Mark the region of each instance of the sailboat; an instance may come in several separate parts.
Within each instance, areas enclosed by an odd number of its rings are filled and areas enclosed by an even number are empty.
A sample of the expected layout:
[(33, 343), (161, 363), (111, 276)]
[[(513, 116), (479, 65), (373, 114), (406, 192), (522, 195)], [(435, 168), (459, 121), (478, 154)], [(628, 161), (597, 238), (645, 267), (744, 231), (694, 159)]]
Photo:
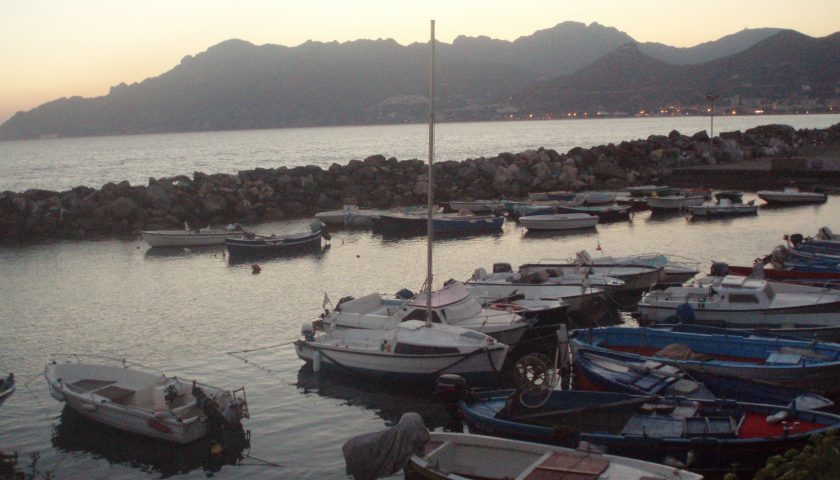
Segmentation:
[(433, 322), (432, 251), (434, 228), (433, 166), (434, 156), (434, 102), (435, 96), (434, 77), (435, 55), (434, 20), (431, 21), (431, 35), (429, 138), (428, 227), (427, 276), (425, 284), (426, 320), (409, 320), (385, 329), (332, 329), (316, 335), (313, 325), (303, 325), (303, 339), (295, 342), (296, 354), (316, 371), (324, 368), (381, 378), (387, 377), (399, 380), (434, 380), (442, 373), (451, 373), (469, 377), (480, 382), (487, 377), (494, 378), (504, 363), (509, 347), (489, 336), (476, 331)]

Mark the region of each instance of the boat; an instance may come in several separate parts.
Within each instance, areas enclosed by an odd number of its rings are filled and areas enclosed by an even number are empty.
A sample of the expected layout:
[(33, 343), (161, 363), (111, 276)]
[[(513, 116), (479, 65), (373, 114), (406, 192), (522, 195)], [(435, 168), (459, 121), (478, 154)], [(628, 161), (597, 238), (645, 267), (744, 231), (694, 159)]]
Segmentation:
[[(433, 167), (434, 149), (434, 54), (435, 46), (433, 20), (431, 26), (431, 53), (428, 184), (427, 196), (428, 204), (425, 222), (427, 230), (427, 267), (425, 291), (420, 294), (425, 297), (425, 321), (413, 319), (380, 329), (330, 328), (325, 332), (316, 334), (317, 325), (304, 324), (302, 328), (303, 338), (294, 342), (296, 354), (317, 373), (323, 368), (381, 379), (386, 378), (398, 381), (433, 381), (441, 373), (456, 373), (484, 380), (498, 381), (498, 373), (504, 363), (509, 347), (480, 332), (434, 322), (432, 250), (434, 227), (434, 171)], [(381, 217), (384, 229), (387, 216)]]
[(225, 243), (231, 260), (257, 258), (321, 248), (321, 241), (322, 237), (329, 240), (329, 235), (320, 221), (316, 219), (310, 226), (308, 231), (289, 234), (264, 236), (251, 233), (244, 234), (241, 238), (226, 238)]
[(594, 274), (613, 278), (623, 281), (624, 285), (615, 290), (620, 292), (637, 291), (649, 289), (658, 282), (662, 275), (663, 268), (654, 266), (625, 264), (597, 264), (580, 260), (576, 263), (561, 262), (549, 259), (545, 259), (535, 263), (524, 264), (519, 267), (520, 274), (526, 274), (543, 271), (550, 269), (563, 274)]
[[(518, 344), (524, 333), (530, 329), (532, 322), (512, 311), (496, 308), (485, 308), (463, 283), (456, 281), (447, 283), (442, 289), (432, 292), (431, 307), (432, 322), (455, 326), (477, 331), (491, 336), (501, 342), (510, 345)], [(380, 293), (374, 293), (358, 298), (345, 298), (331, 311), (326, 311), (320, 322), (327, 328), (379, 329), (389, 330), (406, 320), (424, 320), (428, 314), (426, 293), (415, 295), (403, 289), (395, 298), (384, 298)]]
[(484, 284), (543, 285), (556, 285), (588, 288), (589, 287), (599, 288), (608, 294), (623, 290), (626, 284), (623, 280), (599, 273), (591, 272), (587, 269), (573, 269), (569, 268), (557, 269), (552, 268), (536, 269), (526, 272), (514, 272), (510, 264), (501, 262), (492, 264), (492, 272), (488, 272), (483, 268), (476, 268), (468, 282), (473, 286)]
[(459, 433), (431, 432), (423, 453), (411, 455), (405, 468), (406, 480), (463, 480), (469, 478), (477, 478), (491, 480), (579, 479), (664, 480), (700, 480), (702, 476), (672, 467), (598, 452), (594, 449), (575, 449), (473, 434)]
[[(488, 274), (483, 268), (476, 269), (471, 278), (465, 282), (471, 293), (483, 303), (488, 304), (499, 302), (506, 302), (510, 299), (533, 302), (538, 304), (548, 301), (561, 301), (568, 305), (568, 313), (580, 313), (588, 303), (605, 303), (605, 290), (592, 285), (584, 285), (581, 280), (573, 284), (563, 284), (558, 281), (554, 282), (547, 272), (522, 275), (515, 275), (509, 271), (509, 265), (505, 264), (496, 264), (492, 274)], [(612, 278), (617, 287), (619, 282)], [(504, 265), (508, 267), (499, 267)]]
[(687, 371), (669, 362), (659, 361), (615, 351), (593, 351), (586, 348), (576, 349), (574, 361), (575, 389), (590, 391), (610, 391), (645, 395), (678, 396), (707, 400), (721, 399), (786, 406), (793, 404), (798, 409), (817, 409), (834, 405), (831, 400), (806, 390), (786, 387), (773, 383), (758, 382), (747, 378), (711, 374), (702, 370)]
[(661, 328), (645, 328), (604, 327), (585, 330), (574, 330), (570, 336), (570, 346), (573, 352), (584, 350), (600, 353), (613, 351), (625, 353), (636, 359), (647, 360), (675, 365), (689, 372), (697, 372), (770, 383), (832, 395), (840, 393), (837, 377), (840, 372), (840, 345), (832, 343), (812, 342), (793, 339), (749, 336), (739, 333), (731, 335), (682, 332)]
[(397, 381), (432, 382), (442, 373), (453, 373), (472, 378), (477, 382), (496, 381), (496, 376), (503, 366), (509, 347), (487, 335), (463, 328), (417, 320), (408, 320), (388, 329), (334, 329), (318, 334), (304, 326), (304, 338), (294, 343), (297, 355), (316, 371), (331, 369), (341, 373), (349, 373), (381, 379), (386, 378)]
[(466, 210), (474, 213), (489, 212), (495, 212), (504, 209), (505, 203), (501, 201), (493, 200), (474, 200), (470, 201), (449, 201), (449, 210), (456, 211)]
[(757, 278), (761, 278), (776, 282), (780, 282), (797, 284), (823, 288), (840, 288), (840, 272), (808, 272), (791, 269), (763, 268), (763, 265), (759, 265), (760, 270), (756, 270), (756, 266), (749, 267), (745, 266), (737, 266), (725, 264), (721, 262), (714, 262), (714, 264), (724, 266), (726, 274), (730, 273), (734, 275)]
[(637, 197), (641, 197), (648, 196), (662, 192), (670, 188), (666, 186), (650, 185), (641, 185), (637, 186), (626, 187), (625, 190), (630, 196)]
[(213, 228), (189, 229), (185, 222), (185, 230), (150, 230), (142, 231), (141, 235), (144, 241), (152, 247), (192, 247), (197, 246), (220, 245), (224, 244), (226, 238), (237, 236), (242, 233), (242, 226), (238, 224), (231, 224), (224, 228)]
[(555, 214), (558, 212), (559, 201), (549, 200), (543, 201), (535, 201), (513, 205), (511, 208), (511, 216), (517, 219), (524, 216)]
[(355, 205), (344, 205), (343, 209), (319, 212), (315, 214), (315, 218), (327, 225), (354, 227), (363, 227), (372, 226), (373, 224), (385, 210), (375, 209), (362, 209)]
[(597, 216), (599, 219), (599, 223), (603, 223), (613, 221), (624, 221), (630, 219), (632, 211), (630, 205), (608, 205), (586, 206), (558, 205), (557, 210), (560, 213), (580, 213)]
[[(505, 217), (497, 215), (476, 215), (466, 211), (454, 213), (434, 213), (432, 220), (435, 232), (453, 234), (486, 233), (499, 232), (503, 228)], [(427, 233), (429, 219), (423, 215), (395, 212), (381, 214), (379, 221), (382, 234), (388, 236), (400, 236), (423, 235)]]
[(771, 282), (766, 280), (732, 275), (721, 277), (710, 277), (695, 285), (677, 286), (644, 294), (639, 303), (639, 316), (642, 321), (650, 322), (663, 321), (677, 314), (685, 321), (716, 326), (761, 327), (819, 327), (840, 325), (840, 291), (792, 284)]
[(242, 431), (241, 419), (249, 417), (244, 387), (230, 391), (174, 376), (122, 359), (88, 355), (61, 355), (48, 362), (44, 372), (51, 396), (67, 405), (82, 416), (118, 429), (153, 438), (184, 444), (224, 431)]
[(714, 194), (715, 199), (719, 202), (724, 199), (728, 200), (732, 203), (736, 204), (743, 203), (743, 192), (738, 190), (722, 190)]
[(705, 196), (701, 194), (696, 194), (682, 193), (675, 195), (660, 195), (648, 197), (646, 200), (648, 207), (655, 212), (676, 211), (681, 211), (685, 210), (689, 207), (702, 205), (705, 200)]
[(551, 214), (531, 215), (519, 217), (518, 222), (529, 230), (565, 230), (593, 228), (598, 224), (599, 220), (598, 216), (582, 213), (569, 213), (565, 214)]
[(761, 190), (757, 192), (757, 196), (769, 204), (783, 205), (788, 204), (817, 203), (824, 203), (827, 199), (826, 193), (808, 192), (804, 192), (795, 187), (785, 187), (783, 191)]
[(13, 373), (9, 373), (9, 375), (5, 378), (0, 378), (0, 406), (16, 391), (16, 383), (15, 378)]
[(569, 202), (575, 200), (577, 193), (570, 191), (550, 191), (546, 192), (528, 192), (528, 201), (544, 201), (548, 200)]
[(579, 204), (584, 206), (603, 205), (614, 204), (617, 194), (616, 192), (588, 191), (577, 193), (574, 198), (574, 201)]
[(757, 214), (758, 207), (754, 205), (754, 202), (746, 203), (732, 203), (728, 198), (721, 198), (717, 204), (705, 204), (697, 206), (693, 206), (687, 207), (688, 212), (694, 217), (714, 218), (753, 215)]
[(593, 257), (585, 249), (576, 254), (576, 261), (583, 265), (622, 265), (629, 266), (636, 265), (653, 267), (662, 269), (659, 280), (653, 285), (662, 286), (680, 285), (689, 281), (699, 273), (698, 267), (699, 263), (695, 260), (675, 255), (668, 255), (656, 253), (648, 253), (617, 257), (601, 255)]
[(621, 393), (556, 390), (529, 394), (518, 390), (471, 392), (458, 403), (458, 410), (471, 433), (566, 446), (582, 442), (632, 458), (688, 469), (694, 473), (718, 475), (733, 472), (745, 478), (764, 466), (768, 457), (807, 445), (813, 435), (824, 433), (840, 427), (840, 416), (825, 412), (726, 400), (702, 400)]

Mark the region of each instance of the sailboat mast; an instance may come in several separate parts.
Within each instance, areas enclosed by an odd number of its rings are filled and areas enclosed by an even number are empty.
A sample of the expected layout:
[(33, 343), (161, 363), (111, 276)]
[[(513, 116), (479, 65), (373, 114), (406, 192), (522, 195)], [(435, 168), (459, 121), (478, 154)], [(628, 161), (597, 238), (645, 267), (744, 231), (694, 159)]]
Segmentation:
[(432, 301), (433, 267), (432, 263), (434, 232), (433, 218), (434, 214), (434, 181), (433, 172), (434, 150), (435, 93), (435, 20), (431, 20), (431, 49), (429, 83), (429, 115), (428, 178), (428, 194), (427, 192), (428, 206), (427, 241), (427, 276), (426, 280), (427, 296), (427, 317), (426, 321), (429, 325), (432, 320)]

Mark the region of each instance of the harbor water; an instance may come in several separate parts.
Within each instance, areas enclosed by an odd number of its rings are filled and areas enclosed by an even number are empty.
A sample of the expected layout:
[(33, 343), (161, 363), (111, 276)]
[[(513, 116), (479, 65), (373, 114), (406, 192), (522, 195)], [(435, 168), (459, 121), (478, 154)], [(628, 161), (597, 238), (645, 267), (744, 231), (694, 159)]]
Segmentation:
[[(39, 453), (38, 470), (53, 470), (56, 478), (117, 479), (176, 477), (345, 479), (341, 446), (350, 436), (391, 426), (404, 412), (417, 411), (431, 428), (442, 429), (449, 419), (444, 409), (431, 401), (428, 389), (368, 383), (309, 371), (288, 343), (298, 337), (301, 324), (318, 318), (326, 297), (334, 305), (340, 297), (380, 292), (388, 295), (404, 288), (419, 291), (425, 277), (426, 246), (424, 237), (393, 240), (365, 230), (337, 230), (322, 251), (260, 261), (261, 273), (253, 274), (250, 263), (231, 264), (221, 247), (153, 251), (139, 239), (65, 242), (0, 248), (0, 373), (15, 371), (19, 390), (0, 407), (0, 452), (19, 452), (21, 467), (27, 468), (30, 454)], [(792, 233), (814, 234), (823, 224), (840, 230), (840, 197), (830, 196), (826, 204), (780, 208), (760, 208), (757, 216), (711, 221), (691, 221), (683, 215), (657, 216), (641, 211), (630, 221), (600, 225), (592, 231), (551, 235), (531, 235), (511, 221), (500, 234), (441, 239), (434, 243), (435, 287), (450, 278), (466, 280), (478, 266), (489, 270), (494, 262), (517, 264), (545, 259), (567, 259), (584, 248), (594, 256), (660, 252), (696, 259), (704, 273), (714, 260), (745, 266), (783, 242), (781, 236)], [(244, 421), (251, 434), (250, 445), (235, 462), (213, 458), (205, 446), (181, 447), (162, 444), (106, 428), (80, 418), (50, 396), (41, 373), (51, 353), (91, 353), (125, 358), (189, 379), (227, 388), (246, 386), (252, 419)], [(277, 151), (260, 159), (239, 147), (258, 148), (247, 137), (301, 135), (304, 129), (291, 133), (283, 131), (234, 132), (152, 136), (0, 143), (1, 189), (22, 190), (31, 187), (65, 189), (80, 184), (99, 185), (107, 181), (203, 171), (210, 173), (246, 168), (318, 163), (289, 156), (292, 151), (318, 150), (314, 145), (276, 145)], [(336, 150), (333, 156), (320, 152), (326, 164), (376, 153), (423, 158), (424, 129), (413, 126), (358, 128), (353, 146), (339, 152), (336, 138), (321, 140)], [(543, 146), (565, 152), (566, 135), (559, 131), (540, 139), (486, 147), (485, 140), (495, 135), (476, 133), (471, 147), (493, 151), (467, 153), (466, 148), (450, 154), (456, 159)], [(708, 119), (693, 119), (696, 125), (674, 126), (662, 121), (645, 133), (629, 119), (617, 122), (616, 130), (633, 132), (616, 139), (613, 131), (588, 132), (591, 145), (668, 133), (672, 128), (690, 133), (704, 128)], [(136, 147), (149, 158), (148, 171), (132, 157), (125, 157), (123, 166), (77, 169), (70, 164), (107, 161), (98, 157), (103, 150), (127, 152)], [(410, 148), (387, 135), (400, 129), (414, 129), (418, 151), (392, 152), (365, 142), (376, 135), (387, 148)], [(773, 119), (799, 127), (823, 127), (839, 121), (834, 115)], [(257, 233), (283, 233), (306, 229), (307, 219), (255, 226)], [(36, 160), (52, 141), (57, 150), (41, 166), (34, 160), (14, 164), (6, 154), (27, 149)], [(177, 160), (185, 143), (200, 143), (207, 138), (206, 152), (192, 151), (195, 161)], [(439, 126), (441, 150), (457, 128), (480, 128), (480, 124)], [(538, 130), (550, 122), (490, 125), (498, 133), (530, 124)], [(76, 158), (59, 147), (77, 142)], [(820, 124), (796, 124), (801, 119), (820, 119)], [(744, 199), (763, 203), (748, 191)], [(342, 129), (323, 129), (326, 137)], [(227, 352), (255, 350), (235, 356)]]

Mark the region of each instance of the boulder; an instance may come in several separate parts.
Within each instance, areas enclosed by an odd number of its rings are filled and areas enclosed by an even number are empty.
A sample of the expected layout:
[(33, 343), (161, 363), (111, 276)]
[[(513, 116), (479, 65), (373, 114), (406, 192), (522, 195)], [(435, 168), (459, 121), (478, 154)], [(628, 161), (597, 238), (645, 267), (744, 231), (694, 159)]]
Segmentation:
[(129, 197), (120, 197), (110, 204), (111, 209), (115, 218), (120, 219), (125, 219), (130, 217), (138, 207), (137, 203)]

